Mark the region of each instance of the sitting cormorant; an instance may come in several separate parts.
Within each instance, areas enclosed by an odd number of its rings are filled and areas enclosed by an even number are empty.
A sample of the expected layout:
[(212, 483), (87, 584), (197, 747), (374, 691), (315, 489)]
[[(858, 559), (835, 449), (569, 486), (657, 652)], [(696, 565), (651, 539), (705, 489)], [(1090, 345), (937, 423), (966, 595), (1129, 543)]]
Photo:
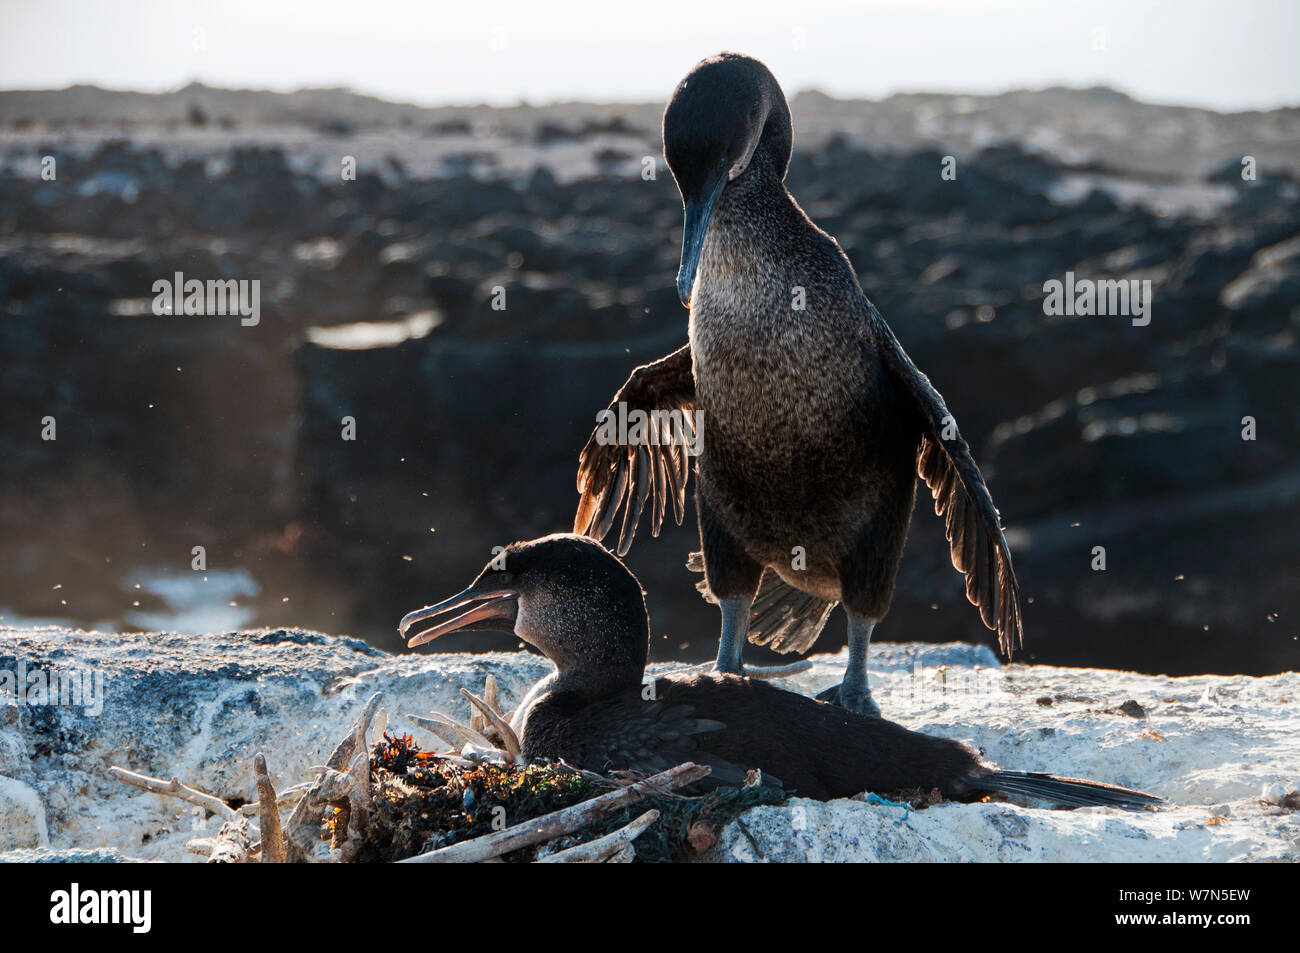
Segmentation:
[[(843, 602), (848, 616), (849, 662), (842, 683), (821, 696), (852, 711), (879, 714), (867, 683), (867, 650), (873, 627), (887, 614), (914, 502), (916, 476), (924, 480), (945, 526), (953, 566), (965, 574), (965, 593), (1008, 657), (1023, 637), (1017, 583), (995, 506), (970, 451), (940, 395), (913, 363), (866, 295), (839, 245), (808, 218), (783, 184), (793, 145), (790, 112), (778, 83), (761, 61), (725, 52), (700, 63), (678, 86), (663, 115), (664, 154), (684, 201), (684, 235), (677, 291), (690, 312), (688, 345), (634, 371), (609, 406), (648, 414), (695, 411), (703, 439), (696, 465), (696, 503), (705, 578), (699, 588), (722, 609), (717, 671), (740, 674), (745, 638), (784, 652), (810, 649), (835, 602)], [(576, 531), (602, 540), (623, 507), (617, 554), (626, 555), (647, 499), (656, 536), (669, 500), (680, 524), (689, 465), (681, 429), (651, 426), (640, 445), (611, 444), (598, 426), (579, 459)]]
[(985, 762), (966, 744), (908, 730), (878, 717), (853, 713), (759, 681), (728, 673), (662, 677), (643, 683), (649, 640), (649, 622), (641, 583), (618, 559), (593, 540), (574, 534), (558, 534), (506, 547), (504, 563), (496, 556), (465, 590), (437, 604), (406, 615), (399, 626), (403, 637), (416, 624), (470, 605), (471, 609), (408, 638), (412, 648), (452, 631), (480, 628), (511, 631), (546, 655), (557, 667), (528, 693), (511, 720), (526, 761), (559, 760), (600, 773), (618, 769), (649, 773), (690, 761), (711, 765), (710, 784), (740, 784), (749, 769), (758, 768), (773, 782), (800, 795), (825, 799), (861, 793), (937, 788), (948, 799), (971, 799), (986, 791), (1040, 797), (1065, 805), (1141, 806), (1163, 803), (1152, 795), (1098, 783), (1034, 773), (1004, 771)]

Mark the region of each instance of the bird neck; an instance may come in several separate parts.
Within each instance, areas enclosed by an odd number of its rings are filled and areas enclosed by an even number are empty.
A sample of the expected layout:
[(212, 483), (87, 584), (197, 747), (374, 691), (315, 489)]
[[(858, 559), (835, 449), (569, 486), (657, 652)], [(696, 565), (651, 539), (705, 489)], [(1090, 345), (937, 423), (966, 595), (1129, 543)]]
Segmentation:
[(701, 268), (726, 263), (726, 259), (739, 256), (751, 261), (768, 260), (778, 262), (784, 259), (784, 250), (790, 239), (806, 221), (784, 184), (772, 158), (766, 151), (759, 149), (745, 172), (728, 184), (721, 194), (713, 212), (702, 252)]
[(577, 613), (575, 623), (581, 626), (582, 632), (567, 632), (565, 638), (548, 640), (550, 647), (547, 653), (557, 670), (552, 690), (572, 693), (586, 700), (594, 700), (623, 692), (641, 684), (648, 653), (648, 618), (643, 605), (612, 612), (606, 605), (603, 612)]
[[(758, 150), (748, 170), (727, 185), (720, 196), (705, 236), (698, 268), (698, 302), (692, 306), (691, 324), (741, 321), (749, 325), (758, 315), (779, 314), (787, 321), (799, 316), (789, 309), (790, 286), (805, 276), (788, 274), (791, 268), (790, 244), (799, 241), (808, 223), (782, 182), (771, 156), (764, 150)], [(691, 334), (693, 347), (698, 329)]]
[(749, 164), (743, 173), (728, 184), (720, 196), (715, 212), (741, 208), (752, 210), (763, 209), (777, 209), (787, 207), (792, 200), (784, 184), (783, 175), (770, 151), (760, 146), (754, 153)]
[(554, 680), (550, 685), (550, 692), (566, 694), (584, 703), (595, 702), (640, 687), (644, 668), (636, 670), (587, 667), (576, 666), (557, 671)]

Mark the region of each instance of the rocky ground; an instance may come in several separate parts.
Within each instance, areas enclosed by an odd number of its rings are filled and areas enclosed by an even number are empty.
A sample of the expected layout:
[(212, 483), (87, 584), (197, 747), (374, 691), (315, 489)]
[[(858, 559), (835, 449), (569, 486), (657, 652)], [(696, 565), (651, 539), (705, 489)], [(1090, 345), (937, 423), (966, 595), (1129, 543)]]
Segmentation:
[[(327, 90), (286, 96), (194, 88), (155, 97), (79, 88), (53, 93), (0, 93), (0, 457), (0, 617), (128, 629), (303, 625), (384, 642), (401, 610), (425, 603), (481, 564), (492, 546), (570, 526), (575, 458), (601, 409), (632, 366), (682, 343), (686, 319), (674, 292), (681, 203), (659, 155), (656, 105), (423, 110)], [(1138, 103), (1109, 90), (1049, 90), (980, 97), (911, 96), (866, 104), (799, 95), (790, 189), (847, 250), (868, 292), (959, 417), (1008, 525), (1024, 595), (1029, 660), (1169, 673), (1269, 673), (1300, 668), (1300, 521), (1300, 120), (1296, 109), (1226, 115)], [(936, 520), (919, 510), (884, 639), (941, 641), (986, 639), (948, 563)], [(696, 542), (692, 515), (686, 527), (635, 547), (630, 562), (656, 600), (655, 658), (702, 658), (712, 653), (715, 612), (697, 598), (681, 562)], [(151, 283), (176, 273), (261, 280), (261, 322), (152, 316)], [(1152, 281), (1152, 323), (1045, 315), (1042, 284), (1065, 275)], [(185, 588), (196, 544), (226, 581)], [(182, 620), (182, 611), (202, 600), (231, 619)], [(344, 155), (357, 158), (356, 180), (339, 178)], [(44, 155), (57, 158), (57, 179), (41, 180)], [(342, 417), (356, 420), (356, 441), (340, 440)], [(955, 157), (957, 178), (940, 178), (943, 155)], [(57, 420), (58, 440), (41, 440), (44, 418)], [(1094, 546), (1106, 547), (1107, 570), (1093, 570)], [(1257, 177), (1242, 179), (1244, 156), (1257, 161)], [(1244, 417), (1255, 419), (1255, 440), (1242, 440)], [(822, 648), (843, 637), (833, 621)]]
[[(1137, 813), (1106, 809), (1063, 811), (1006, 803), (946, 804), (918, 812), (853, 799), (822, 803), (800, 799), (749, 811), (723, 830), (708, 860), (1057, 861), (1300, 861), (1300, 816), (1293, 804), (1300, 773), (1300, 742), (1293, 728), (1300, 711), (1300, 675), (1168, 678), (1113, 671), (999, 664), (986, 648), (967, 645), (896, 644), (874, 647), (871, 662), (877, 696), (887, 714), (912, 728), (969, 741), (1002, 766), (1102, 779), (1156, 793), (1171, 801), (1169, 808)], [(46, 628), (0, 630), (0, 670), (100, 671), (107, 677), (101, 712), (92, 715), (82, 707), (22, 704), (0, 698), (0, 859), (91, 859), (200, 860), (184, 852), (185, 841), (220, 825), (171, 800), (122, 786), (104, 776), (109, 766), (180, 779), (238, 805), (254, 798), (250, 769), (254, 753), (265, 752), (277, 788), (294, 783), (323, 758), (368, 695), (383, 691), (390, 730), (422, 732), (401, 716), (436, 709), (464, 717), (459, 686), (478, 687), (489, 671), (499, 679), (503, 704), (510, 707), (550, 665), (528, 653), (391, 655), (357, 640), (292, 629), (268, 629), (220, 635), (119, 635)], [(824, 655), (785, 687), (812, 693), (835, 682), (844, 657)]]

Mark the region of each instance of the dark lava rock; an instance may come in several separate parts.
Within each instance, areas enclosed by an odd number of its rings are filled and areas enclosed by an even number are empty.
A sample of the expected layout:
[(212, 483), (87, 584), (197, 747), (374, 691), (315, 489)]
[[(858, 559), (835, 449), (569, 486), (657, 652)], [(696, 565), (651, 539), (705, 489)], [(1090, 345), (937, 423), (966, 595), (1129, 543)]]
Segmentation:
[[(319, 176), (278, 148), (236, 146), (207, 155), (175, 154), (114, 139), (86, 153), (62, 152), (56, 183), (0, 172), (0, 443), (0, 605), (23, 615), (119, 620), (147, 596), (129, 588), (143, 568), (187, 568), (192, 545), (207, 545), (214, 565), (248, 570), (260, 586), (246, 602), (258, 623), (352, 632), (387, 646), (401, 612), (447, 592), (488, 558), (494, 545), (571, 526), (576, 458), (600, 411), (633, 367), (683, 343), (687, 320), (673, 290), (682, 212), (671, 176), (607, 175), (571, 182), (545, 166), (508, 178), (418, 177), (411, 163), (363, 166), (355, 182)], [(1051, 199), (1065, 175), (1119, 176), (1103, 166), (1070, 167), (1010, 144), (958, 156), (954, 181), (941, 178), (942, 151), (870, 152), (841, 135), (819, 149), (798, 146), (787, 179), (798, 200), (836, 237), (912, 357), (944, 393), (983, 467), (1010, 533), (1026, 602), (1026, 656), (1037, 661), (1170, 672), (1270, 672), (1300, 667), (1300, 596), (1291, 579), (1300, 554), (1300, 245), (1300, 191), (1285, 172), (1242, 183), (1226, 162), (1204, 184), (1232, 184), (1235, 198), (1209, 218), (1095, 190), (1073, 205)], [(936, 520), (920, 506), (882, 639), (991, 641), (964, 598)], [(692, 516), (654, 541), (645, 526), (629, 561), (649, 590), (655, 656), (710, 657), (716, 648), (717, 612), (697, 597), (683, 559), (697, 543)], [(153, 282), (174, 274), (261, 280), (262, 320), (157, 318), (146, 312)], [(1151, 281), (1152, 322), (1135, 327), (1128, 317), (1045, 315), (1043, 283), (1071, 272), (1086, 278)], [(539, 129), (548, 143), (637, 134), (616, 122)], [(515, 639), (474, 633), (448, 647), (512, 647)], [(309, 328), (361, 326), (327, 345)], [(818, 648), (834, 649), (844, 629), (837, 617)], [(40, 440), (43, 417), (58, 419), (59, 440)], [(473, 127), (457, 122), (436, 133), (465, 136)], [(343, 440), (343, 417), (355, 420), (356, 440)], [(1096, 546), (1105, 547), (1106, 570), (1092, 569)]]

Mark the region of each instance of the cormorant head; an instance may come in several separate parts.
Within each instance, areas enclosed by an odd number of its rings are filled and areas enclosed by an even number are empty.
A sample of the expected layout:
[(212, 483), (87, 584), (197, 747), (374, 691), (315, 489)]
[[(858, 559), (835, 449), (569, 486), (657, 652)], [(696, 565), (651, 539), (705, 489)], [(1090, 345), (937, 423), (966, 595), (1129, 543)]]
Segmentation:
[(611, 676), (635, 670), (638, 683), (645, 664), (648, 647), (648, 621), (643, 592), (636, 577), (598, 542), (577, 534), (556, 534), (538, 539), (513, 543), (489, 561), (467, 589), (437, 604), (407, 614), (398, 626), (403, 638), (418, 623), (471, 605), (466, 611), (409, 637), (408, 648), (423, 644), (449, 632), (480, 628), (512, 632), (550, 658), (561, 672), (580, 667), (598, 669)]
[(666, 108), (663, 120), (664, 155), (684, 200), (684, 230), (681, 262), (677, 282), (681, 302), (689, 307), (699, 257), (713, 208), (728, 183), (743, 175), (761, 149), (780, 179), (784, 179), (792, 149), (792, 127), (788, 106), (776, 79), (762, 62), (740, 54), (723, 53), (700, 62), (679, 84)]

